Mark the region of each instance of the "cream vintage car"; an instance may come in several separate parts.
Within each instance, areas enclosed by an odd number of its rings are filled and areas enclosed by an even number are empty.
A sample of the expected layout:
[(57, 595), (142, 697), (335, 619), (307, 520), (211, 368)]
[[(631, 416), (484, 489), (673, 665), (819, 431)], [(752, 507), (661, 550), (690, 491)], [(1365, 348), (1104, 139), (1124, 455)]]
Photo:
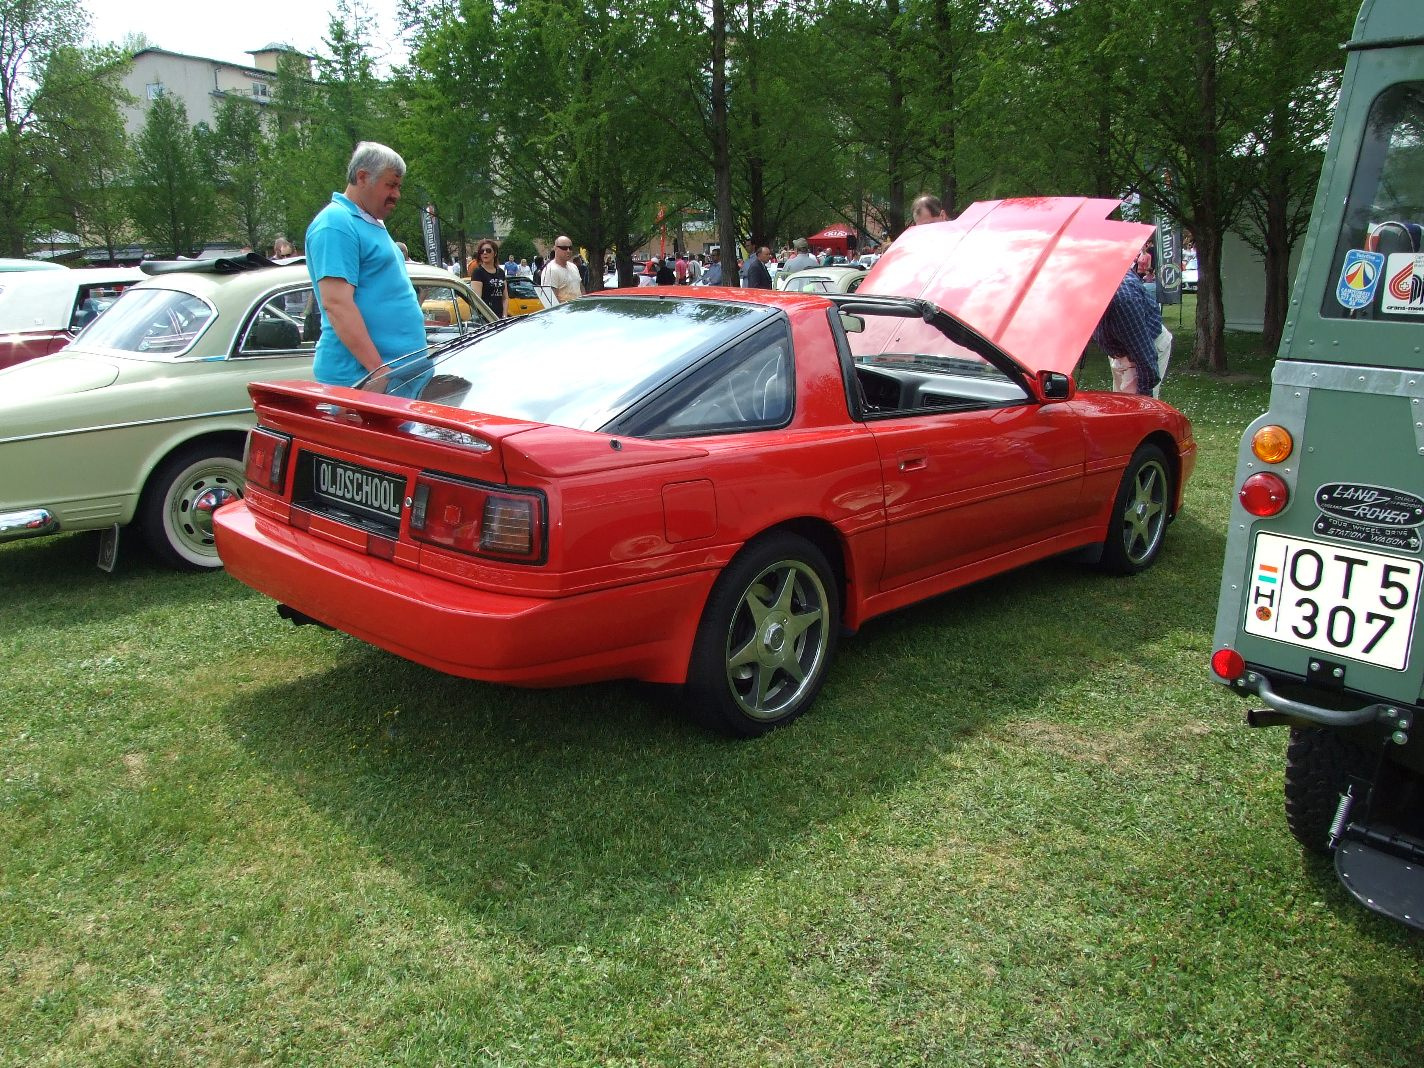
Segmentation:
[[(121, 528), (136, 527), (158, 558), (179, 569), (204, 570), (222, 566), (213, 546), (211, 514), (216, 507), (243, 494), (243, 441), (254, 420), (248, 384), (258, 380), (310, 378), (314, 346), (321, 327), (305, 265), (271, 266), (259, 257), (148, 266), (151, 276), (131, 287), (65, 350), (0, 371), (0, 542), (67, 531), (101, 530), (100, 566), (112, 567)], [(433, 345), (494, 320), (493, 313), (464, 284), (442, 268), (408, 263)]]

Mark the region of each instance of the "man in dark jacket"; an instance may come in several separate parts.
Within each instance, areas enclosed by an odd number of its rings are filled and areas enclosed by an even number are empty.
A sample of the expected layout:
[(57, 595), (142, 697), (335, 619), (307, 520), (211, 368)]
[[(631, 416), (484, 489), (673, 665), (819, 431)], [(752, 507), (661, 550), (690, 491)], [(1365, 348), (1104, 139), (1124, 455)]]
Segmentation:
[(771, 250), (766, 246), (761, 246), (754, 256), (748, 258), (742, 270), (742, 283), (744, 288), (753, 288), (772, 289), (773, 285), (771, 277), (766, 265), (771, 257)]

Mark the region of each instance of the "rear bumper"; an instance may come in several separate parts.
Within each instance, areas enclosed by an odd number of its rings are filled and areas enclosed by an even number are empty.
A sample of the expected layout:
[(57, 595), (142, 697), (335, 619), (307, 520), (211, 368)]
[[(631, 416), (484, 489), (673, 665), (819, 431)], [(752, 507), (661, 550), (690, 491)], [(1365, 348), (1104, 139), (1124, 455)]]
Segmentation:
[(512, 596), (469, 587), (361, 553), (253, 514), (243, 501), (221, 508), (214, 516), (218, 551), (230, 576), (313, 619), (400, 656), (448, 674), (536, 688), (631, 677), (659, 683), (682, 683), (700, 615), (717, 572), (702, 571), (563, 598)]
[(59, 521), (50, 510), (43, 508), (33, 508), (10, 512), (0, 512), (0, 543), (10, 541), (44, 536), (60, 531)]

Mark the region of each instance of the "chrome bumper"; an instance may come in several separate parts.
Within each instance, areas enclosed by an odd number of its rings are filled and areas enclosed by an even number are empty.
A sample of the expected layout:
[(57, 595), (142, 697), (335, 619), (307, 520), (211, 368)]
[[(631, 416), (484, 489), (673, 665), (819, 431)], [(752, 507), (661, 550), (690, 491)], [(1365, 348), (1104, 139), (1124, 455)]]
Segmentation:
[(0, 542), (4, 542), (48, 535), (60, 531), (60, 524), (56, 517), (47, 509), (37, 508), (11, 512), (0, 512)]

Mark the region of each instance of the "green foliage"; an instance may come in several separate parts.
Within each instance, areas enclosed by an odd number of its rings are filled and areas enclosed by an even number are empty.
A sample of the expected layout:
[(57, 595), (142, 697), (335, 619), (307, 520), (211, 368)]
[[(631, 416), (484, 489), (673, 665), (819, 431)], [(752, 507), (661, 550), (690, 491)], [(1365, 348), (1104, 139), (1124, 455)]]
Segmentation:
[[(115, 105), (123, 96), (117, 85), (121, 70), (110, 52), (81, 47), (88, 20), (83, 7), (60, 0), (0, 0), (0, 249), (8, 256), (22, 256), (35, 232), (59, 225), (73, 226), (77, 217), (96, 201), (91, 195), (96, 185), (108, 186), (114, 171), (97, 176), (89, 158), (121, 160), (121, 130)], [(82, 171), (76, 175), (68, 167), (78, 159)], [(106, 207), (112, 204), (109, 197), (100, 197)]]
[(218, 195), (218, 224), (224, 232), (239, 237), (244, 244), (259, 250), (269, 245), (277, 232), (271, 202), (264, 179), (270, 142), (257, 104), (245, 98), (229, 96), (218, 103), (210, 144)]
[(145, 125), (135, 141), (129, 212), (140, 235), (159, 255), (171, 257), (195, 254), (212, 234), (215, 207), (211, 161), (206, 130), (200, 135), (189, 126), (185, 105), (166, 93), (150, 103)]

